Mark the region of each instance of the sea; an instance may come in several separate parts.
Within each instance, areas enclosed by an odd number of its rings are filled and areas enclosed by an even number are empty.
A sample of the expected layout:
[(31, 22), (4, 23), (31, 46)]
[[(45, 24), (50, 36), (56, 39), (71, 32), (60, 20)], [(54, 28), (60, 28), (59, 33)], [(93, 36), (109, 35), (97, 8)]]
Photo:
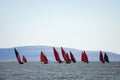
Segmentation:
[(47, 64), (45, 64), (41, 62), (37, 62), (37, 61), (35, 62), (28, 62), (23, 64), (19, 64), (16, 62), (0, 62), (0, 80), (120, 80), (120, 62), (116, 62), (104, 63), (105, 64), (98, 62), (94, 62), (86, 63), (80, 62), (67, 64), (65, 63), (50, 62)]

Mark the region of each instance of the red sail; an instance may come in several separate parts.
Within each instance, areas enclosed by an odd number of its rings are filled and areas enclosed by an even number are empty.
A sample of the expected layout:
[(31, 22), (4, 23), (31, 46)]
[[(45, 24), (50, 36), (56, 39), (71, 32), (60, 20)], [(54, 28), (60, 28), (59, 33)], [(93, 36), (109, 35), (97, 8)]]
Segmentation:
[(70, 63), (65, 52), (63, 48), (61, 46), (62, 55), (64, 59), (64, 60), (66, 63)]
[(104, 59), (103, 56), (102, 51), (100, 51), (100, 55), (99, 56), (100, 62), (104, 63)]
[(23, 62), (27, 62), (27, 60), (25, 56), (23, 54), (22, 60)]
[(84, 50), (85, 62), (88, 63), (89, 62), (88, 57), (85, 51)]
[(40, 54), (41, 63), (42, 61), (45, 65), (46, 64), (48, 63), (48, 59), (47, 58), (41, 50), (41, 56)]
[(86, 53), (82, 52), (81, 57), (81, 61), (85, 62), (86, 58), (85, 54)]
[(109, 59), (107, 54), (105, 52), (104, 57), (104, 61), (108, 63), (109, 63)]
[(82, 56), (81, 61), (88, 63), (89, 63), (87, 55), (85, 51), (83, 53), (82, 51)]
[(75, 63), (76, 63), (76, 60), (71, 51), (70, 52), (71, 61)]
[(84, 56), (83, 52), (82, 51), (81, 57), (81, 61), (84, 61), (84, 58), (83, 60)]
[(62, 63), (62, 62), (56, 49), (53, 47), (54, 54), (55, 58), (58, 63)]
[(15, 54), (19, 64), (23, 64), (23, 62), (22, 62), (19, 54), (17, 50), (14, 48)]
[(71, 60), (68, 54), (69, 53), (66, 53), (68, 61), (71, 62)]

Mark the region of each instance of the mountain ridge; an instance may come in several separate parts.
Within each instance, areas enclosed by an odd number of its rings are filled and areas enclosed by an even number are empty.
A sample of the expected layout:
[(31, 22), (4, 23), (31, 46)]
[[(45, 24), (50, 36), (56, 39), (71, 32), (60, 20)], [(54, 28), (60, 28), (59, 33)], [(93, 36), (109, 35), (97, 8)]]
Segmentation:
[[(55, 61), (55, 59), (53, 53), (53, 47), (55, 46), (46, 46), (40, 45), (42, 46), (20, 46), (12, 48), (0, 48), (0, 61), (16, 61), (15, 53), (14, 52), (14, 48), (16, 48), (22, 58), (23, 55), (25, 55), (29, 62), (30, 61), (40, 61), (40, 52), (43, 51), (47, 57), (48, 57), (49, 61)], [(63, 47), (66, 52), (69, 53), (71, 50), (74, 55), (77, 61), (80, 61), (81, 59), (81, 55), (82, 51), (85, 51), (83, 50), (76, 49), (72, 48), (69, 48)], [(89, 61), (99, 61), (99, 52), (101, 51), (87, 51), (86, 49), (87, 56), (88, 54)], [(106, 52), (108, 55), (110, 59), (110, 61), (120, 61), (120, 55), (116, 53), (105, 51), (103, 51), (104, 54)], [(61, 53), (61, 51), (60, 47), (55, 47), (56, 49), (59, 53), (61, 59), (63, 60)]]

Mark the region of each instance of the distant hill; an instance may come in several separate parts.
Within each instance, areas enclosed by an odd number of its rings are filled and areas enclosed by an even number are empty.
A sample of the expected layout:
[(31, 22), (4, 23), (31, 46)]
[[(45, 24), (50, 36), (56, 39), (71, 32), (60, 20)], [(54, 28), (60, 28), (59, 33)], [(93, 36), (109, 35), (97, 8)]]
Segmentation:
[[(22, 58), (23, 55), (25, 55), (29, 62), (30, 61), (40, 61), (40, 52), (43, 51), (49, 60), (50, 61), (55, 61), (54, 55), (53, 52), (53, 47), (51, 46), (27, 46), (23, 47), (16, 47), (16, 48)], [(0, 51), (0, 61), (16, 61), (16, 57), (14, 52), (14, 48), (1, 48)], [(71, 48), (65, 48), (63, 47), (66, 52), (69, 53), (70, 50), (74, 55), (77, 61), (80, 61), (81, 60), (81, 56), (82, 50), (79, 50)], [(99, 61), (99, 51), (86, 51), (87, 55), (88, 55), (89, 61)], [(105, 52), (108, 54), (110, 61), (120, 61), (120, 55), (112, 52)], [(56, 49), (59, 53), (61, 59), (63, 60), (63, 57), (62, 56), (60, 47), (55, 47)], [(105, 53), (104, 50), (103, 53)]]

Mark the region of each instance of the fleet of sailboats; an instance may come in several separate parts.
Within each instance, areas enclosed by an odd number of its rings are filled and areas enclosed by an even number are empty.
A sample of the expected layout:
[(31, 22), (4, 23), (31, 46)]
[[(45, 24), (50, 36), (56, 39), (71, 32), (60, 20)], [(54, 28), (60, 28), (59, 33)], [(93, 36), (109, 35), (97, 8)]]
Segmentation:
[[(57, 50), (56, 50), (54, 46), (53, 49), (54, 56), (57, 62), (60, 63), (66, 62), (68, 64), (69, 63), (70, 65), (71, 62), (76, 63), (76, 60), (72, 52), (70, 50), (70, 55), (66, 52), (65, 51), (61, 46), (60, 50), (61, 49), (62, 56), (64, 60), (65, 61), (62, 61)], [(104, 53), (104, 57), (102, 51), (100, 51), (99, 57), (99, 61), (102, 63), (109, 63), (110, 61), (109, 62), (109, 58), (107, 54), (108, 53)], [(15, 47), (14, 50), (18, 63), (21, 64), (28, 62), (27, 61), (26, 57), (23, 55), (22, 60), (17, 50), (16, 49)], [(89, 60), (86, 52), (84, 51), (82, 51), (81, 56), (81, 60), (82, 62), (89, 63)], [(43, 52), (44, 51), (41, 51), (40, 56), (40, 62), (44, 62), (42, 63), (47, 64), (48, 62), (48, 60), (46, 56)]]

